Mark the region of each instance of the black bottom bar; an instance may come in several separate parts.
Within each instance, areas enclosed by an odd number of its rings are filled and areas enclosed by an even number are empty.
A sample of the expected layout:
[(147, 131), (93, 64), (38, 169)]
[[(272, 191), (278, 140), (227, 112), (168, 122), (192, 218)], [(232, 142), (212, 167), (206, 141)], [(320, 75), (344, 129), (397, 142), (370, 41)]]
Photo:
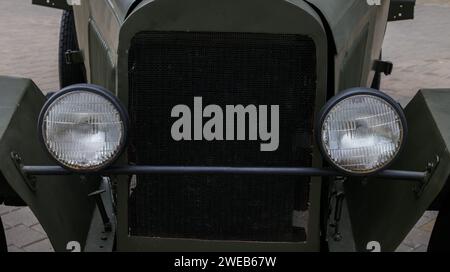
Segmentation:
[[(243, 175), (284, 175), (305, 176), (320, 177), (349, 176), (333, 169), (321, 168), (303, 168), (273, 167), (209, 167), (187, 166), (115, 166), (92, 174), (99, 175), (122, 175), (145, 174), (209, 174), (223, 174), (230, 175), (234, 174)], [(424, 180), (427, 176), (426, 172), (401, 171), (397, 170), (385, 170), (373, 175), (374, 177), (404, 180)], [(69, 175), (78, 174), (59, 166), (23, 166), (22, 171), (28, 175)]]

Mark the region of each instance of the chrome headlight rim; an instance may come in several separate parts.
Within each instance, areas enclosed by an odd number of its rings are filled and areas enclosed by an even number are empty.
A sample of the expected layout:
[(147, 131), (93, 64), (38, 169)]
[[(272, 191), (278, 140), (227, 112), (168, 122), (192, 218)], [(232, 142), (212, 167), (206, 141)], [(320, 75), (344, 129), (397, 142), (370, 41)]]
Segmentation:
[[(361, 177), (373, 175), (389, 168), (396, 161), (406, 145), (408, 134), (408, 129), (406, 117), (403, 109), (401, 105), (391, 97), (379, 90), (361, 87), (355, 87), (342, 91), (330, 99), (320, 111), (315, 126), (315, 139), (320, 151), (326, 162), (338, 171), (347, 176), (357, 176)], [(402, 126), (402, 140), (396, 153), (391, 160), (380, 168), (372, 171), (360, 172), (349, 171), (335, 163), (328, 154), (322, 139), (322, 131), (325, 120), (331, 110), (338, 104), (345, 99), (360, 95), (364, 95), (376, 97), (388, 103), (395, 111), (398, 115)]]
[[(118, 98), (105, 88), (94, 84), (75, 84), (64, 88), (50, 96), (46, 101), (40, 112), (38, 120), (38, 129), (37, 127), (39, 141), (47, 154), (52, 160), (62, 167), (72, 172), (83, 174), (95, 173), (107, 168), (116, 162), (120, 157), (122, 155), (128, 144), (129, 118), (128, 112)], [(121, 142), (115, 155), (104, 163), (95, 167), (84, 168), (80, 167), (70, 167), (59, 160), (54, 156), (45, 142), (44, 130), (43, 123), (49, 109), (58, 99), (72, 92), (86, 92), (98, 95), (110, 102), (119, 114), (122, 121), (123, 131), (123, 136)]]

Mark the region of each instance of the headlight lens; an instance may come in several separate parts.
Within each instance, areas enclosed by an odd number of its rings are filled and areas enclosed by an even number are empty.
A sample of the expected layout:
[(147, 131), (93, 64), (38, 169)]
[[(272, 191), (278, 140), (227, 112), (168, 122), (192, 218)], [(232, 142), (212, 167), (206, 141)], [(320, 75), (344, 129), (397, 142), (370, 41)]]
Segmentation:
[(352, 90), (333, 103), (323, 115), (321, 130), (321, 140), (322, 148), (328, 157), (331, 163), (343, 171), (354, 174), (369, 174), (380, 170), (384, 168), (396, 158), (404, 142), (406, 127), (405, 119), (401, 108), (387, 96), (377, 91), (369, 89), (365, 89), (360, 92)]
[(50, 154), (62, 165), (76, 171), (94, 171), (105, 167), (114, 161), (122, 150), (125, 142), (127, 117), (115, 97), (105, 90), (93, 85), (75, 85), (56, 94), (48, 101), (41, 114), (40, 121), (42, 140)]

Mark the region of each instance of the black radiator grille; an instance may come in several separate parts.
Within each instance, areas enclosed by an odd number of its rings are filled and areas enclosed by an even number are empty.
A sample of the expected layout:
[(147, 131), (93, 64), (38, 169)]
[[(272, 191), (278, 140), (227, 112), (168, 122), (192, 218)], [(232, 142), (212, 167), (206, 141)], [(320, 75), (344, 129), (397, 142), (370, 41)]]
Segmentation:
[[(129, 151), (130, 162), (142, 165), (238, 166), (311, 166), (312, 138), (316, 84), (316, 55), (314, 42), (309, 37), (297, 35), (226, 33), (142, 32), (133, 37), (129, 54), (131, 141)], [(293, 212), (308, 210), (309, 178), (273, 176), (201, 176), (139, 175), (133, 179), (137, 185), (131, 189), (129, 204), (129, 235), (140, 236), (226, 240), (265, 241), (304, 241), (305, 229), (293, 225)], [(170, 117), (173, 106), (181, 104), (188, 105), (193, 110), (193, 97), (202, 97), (204, 106), (211, 104), (219, 105), (223, 108), (227, 105), (280, 105), (280, 144), (278, 150), (271, 152), (260, 152), (260, 141), (174, 141), (171, 136), (171, 126), (176, 119)]]

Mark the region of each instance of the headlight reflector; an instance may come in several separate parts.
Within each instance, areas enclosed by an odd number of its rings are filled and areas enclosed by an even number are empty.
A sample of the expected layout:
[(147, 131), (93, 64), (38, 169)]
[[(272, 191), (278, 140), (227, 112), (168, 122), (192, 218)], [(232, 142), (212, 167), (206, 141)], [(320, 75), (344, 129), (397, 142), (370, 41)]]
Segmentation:
[(353, 174), (370, 174), (381, 170), (388, 166), (398, 155), (405, 139), (407, 127), (404, 115), (400, 106), (388, 96), (376, 90), (357, 88), (344, 92), (331, 100), (322, 113), (320, 129), (321, 137), (319, 141), (324, 154), (334, 166), (345, 172)]
[(115, 97), (106, 90), (98, 86), (85, 84), (71, 86), (55, 94), (45, 105), (40, 117), (39, 127), (41, 131), (42, 141), (52, 157), (63, 166), (75, 171), (95, 171), (104, 168), (115, 160), (120, 154), (126, 141), (127, 117), (123, 108)]

